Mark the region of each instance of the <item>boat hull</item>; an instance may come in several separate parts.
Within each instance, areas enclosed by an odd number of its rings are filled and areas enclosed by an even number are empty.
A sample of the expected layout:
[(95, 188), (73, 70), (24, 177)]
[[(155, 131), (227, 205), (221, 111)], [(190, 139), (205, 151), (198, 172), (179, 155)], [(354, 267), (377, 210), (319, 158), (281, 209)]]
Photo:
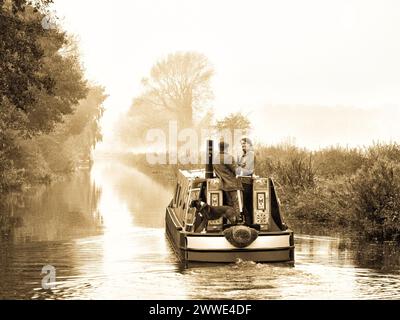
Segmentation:
[(172, 208), (168, 207), (166, 211), (166, 233), (176, 253), (181, 261), (190, 262), (207, 262), (226, 263), (235, 262), (239, 260), (259, 262), (283, 262), (294, 263), (294, 243), (293, 232), (289, 230), (278, 232), (259, 232), (257, 239), (251, 244), (244, 248), (236, 248), (228, 242), (222, 232), (208, 233), (197, 233), (185, 232), (180, 224), (177, 220)]
[(281, 250), (263, 250), (257, 251), (253, 250), (249, 251), (197, 251), (187, 250), (181, 253), (185, 255), (185, 261), (194, 262), (207, 262), (224, 263), (228, 263), (237, 262), (238, 260), (260, 262), (283, 262), (294, 263), (294, 261), (291, 257), (291, 249), (283, 249)]

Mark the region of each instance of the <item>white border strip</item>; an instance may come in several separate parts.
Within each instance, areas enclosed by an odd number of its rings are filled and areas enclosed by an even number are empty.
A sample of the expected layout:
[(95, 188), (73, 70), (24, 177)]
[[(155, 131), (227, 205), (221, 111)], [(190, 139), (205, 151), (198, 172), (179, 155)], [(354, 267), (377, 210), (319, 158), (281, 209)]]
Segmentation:
[[(203, 236), (187, 236), (187, 249), (207, 250), (238, 249), (228, 242), (224, 236)], [(244, 249), (270, 249), (288, 247), (290, 246), (290, 235), (271, 235), (269, 236), (260, 236), (251, 244)]]

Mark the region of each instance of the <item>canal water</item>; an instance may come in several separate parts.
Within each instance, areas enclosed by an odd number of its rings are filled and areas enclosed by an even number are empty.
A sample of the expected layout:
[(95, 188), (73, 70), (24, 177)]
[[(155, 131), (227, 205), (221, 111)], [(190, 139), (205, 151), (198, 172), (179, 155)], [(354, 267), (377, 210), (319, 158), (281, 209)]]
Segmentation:
[[(98, 160), (90, 170), (82, 170), (67, 180), (27, 192), (23, 195), (14, 194), (7, 198), (6, 206), (14, 223), (14, 227), (0, 245), (0, 298), (5, 299), (400, 299), (400, 248), (393, 243), (367, 244), (346, 235), (321, 236), (295, 229), (296, 262), (294, 267), (277, 264), (262, 264), (241, 261), (231, 264), (203, 264), (186, 267), (179, 263), (166, 238), (164, 228), (164, 218), (165, 208), (171, 198), (173, 186), (114, 160)], [(51, 289), (43, 289), (42, 280), (45, 274), (41, 274), (43, 266), (54, 267), (55, 279)]]

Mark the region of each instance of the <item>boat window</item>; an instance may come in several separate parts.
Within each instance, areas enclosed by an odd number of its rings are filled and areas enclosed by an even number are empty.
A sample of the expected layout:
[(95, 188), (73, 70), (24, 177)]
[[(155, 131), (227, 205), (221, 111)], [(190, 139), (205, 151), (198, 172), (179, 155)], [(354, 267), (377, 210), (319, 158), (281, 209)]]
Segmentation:
[(181, 189), (182, 189), (180, 184), (178, 184), (178, 188), (176, 192), (176, 198), (175, 202), (178, 207), (179, 205), (179, 201), (181, 197)]
[(178, 182), (176, 190), (175, 197), (174, 201), (177, 206), (179, 200), (181, 187), (179, 183)]

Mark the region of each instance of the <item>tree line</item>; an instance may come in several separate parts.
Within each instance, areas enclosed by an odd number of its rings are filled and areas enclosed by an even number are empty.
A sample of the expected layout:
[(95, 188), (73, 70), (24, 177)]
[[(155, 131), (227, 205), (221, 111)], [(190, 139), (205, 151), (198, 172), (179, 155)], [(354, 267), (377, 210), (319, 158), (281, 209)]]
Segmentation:
[(75, 40), (58, 26), (52, 25), (48, 27), (43, 24), (51, 0), (32, 1), (24, 0), (0, 0), (0, 172), (0, 193), (19, 189), (25, 184), (49, 181), (56, 176), (74, 170), (79, 160), (90, 158), (90, 151), (101, 137), (98, 122), (103, 112), (102, 103), (107, 98), (102, 87), (85, 81), (83, 68), (79, 60), (79, 54)]

